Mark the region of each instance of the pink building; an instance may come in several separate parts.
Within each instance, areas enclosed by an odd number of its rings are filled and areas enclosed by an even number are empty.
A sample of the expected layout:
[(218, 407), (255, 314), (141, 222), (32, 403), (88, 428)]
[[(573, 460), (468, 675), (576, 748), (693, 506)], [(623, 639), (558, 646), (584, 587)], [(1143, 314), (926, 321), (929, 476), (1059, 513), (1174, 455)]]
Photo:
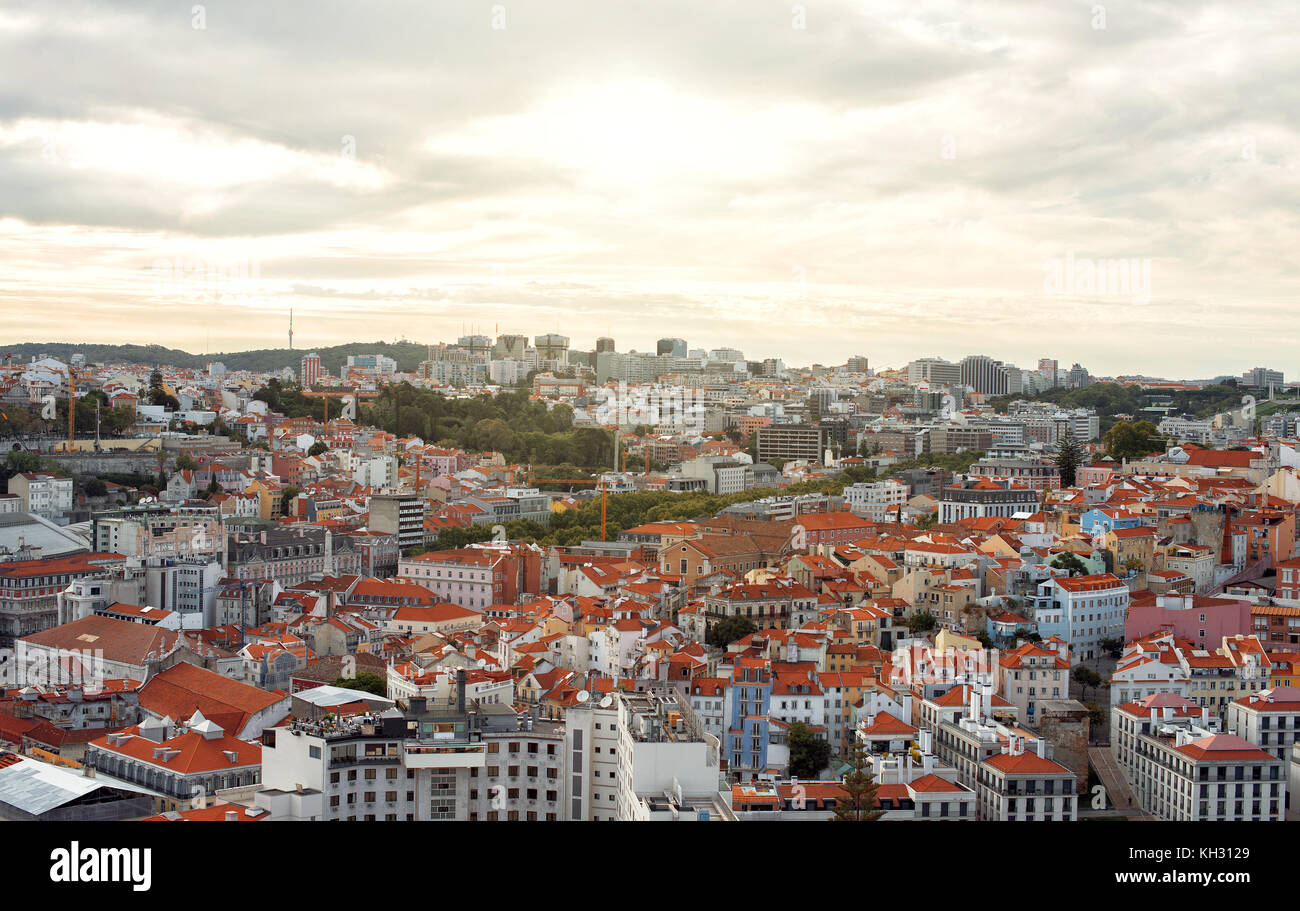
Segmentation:
[(1243, 600), (1181, 594), (1172, 592), (1164, 595), (1145, 593), (1135, 594), (1130, 604), (1125, 624), (1125, 642), (1131, 642), (1136, 639), (1167, 630), (1177, 637), (1191, 640), (1198, 648), (1215, 649), (1221, 645), (1224, 637), (1252, 634), (1251, 604)]

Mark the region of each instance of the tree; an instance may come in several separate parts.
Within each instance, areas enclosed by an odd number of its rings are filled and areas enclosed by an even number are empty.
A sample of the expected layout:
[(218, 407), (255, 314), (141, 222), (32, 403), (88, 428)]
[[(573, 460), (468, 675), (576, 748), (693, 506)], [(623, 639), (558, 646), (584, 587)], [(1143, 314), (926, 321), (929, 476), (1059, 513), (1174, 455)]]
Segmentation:
[(107, 495), (107, 487), (104, 481), (97, 477), (93, 477), (86, 481), (84, 488), (85, 494), (90, 497), (101, 497)]
[(1091, 734), (1103, 726), (1108, 721), (1108, 713), (1106, 709), (1094, 702), (1088, 702), (1086, 706), (1090, 723), (1090, 740)]
[(1067, 431), (1065, 438), (1061, 442), (1056, 462), (1060, 477), (1060, 484), (1062, 488), (1074, 487), (1076, 481), (1077, 470), (1082, 462), (1083, 456), (1082, 450), (1071, 433)]
[(1116, 460), (1142, 458), (1163, 447), (1163, 439), (1156, 428), (1150, 421), (1140, 420), (1135, 422), (1118, 422), (1106, 432), (1104, 440), (1108, 454)]
[(332, 685), (338, 687), (367, 692), (381, 696), (387, 696), (387, 685), (384, 679), (372, 673), (360, 673), (353, 677), (341, 677), (335, 680)]
[(852, 769), (844, 778), (842, 784), (845, 796), (837, 802), (832, 819), (836, 821), (875, 821), (884, 816), (886, 811), (877, 808), (877, 797), (878, 787), (875, 781), (866, 747), (859, 741), (855, 741), (852, 750)]
[(1064, 552), (1056, 556), (1050, 561), (1048, 565), (1054, 568), (1068, 570), (1070, 576), (1079, 575), (1086, 575), (1088, 571), (1087, 568), (1079, 558), (1074, 553)]
[(709, 645), (722, 648), (757, 631), (756, 625), (747, 617), (736, 615), (725, 618), (717, 623), (710, 629), (706, 638)]
[(910, 616), (906, 618), (905, 622), (908, 627), (910, 632), (914, 635), (932, 630), (938, 626), (938, 622), (934, 615), (927, 609), (921, 609)]
[(829, 743), (813, 734), (811, 730), (802, 722), (795, 722), (790, 725), (787, 740), (789, 754), (788, 769), (791, 777), (809, 779), (816, 778), (829, 764), (831, 752)]
[(289, 516), (293, 514), (291, 511), (294, 499), (298, 496), (299, 492), (298, 488), (288, 484), (282, 491), (281, 504), (282, 515)]
[(310, 457), (314, 457), (325, 453), (328, 451), (328, 447), (323, 441), (317, 441), (308, 449), (307, 454)]
[(190, 455), (183, 453), (176, 459), (175, 468), (180, 471), (188, 470), (190, 471), (197, 470), (199, 466)]
[(1117, 658), (1121, 655), (1125, 643), (1123, 637), (1111, 637), (1100, 640), (1100, 647), (1113, 658)]
[(1076, 667), (1072, 673), (1073, 680), (1083, 688), (1085, 699), (1089, 688), (1095, 689), (1101, 685), (1102, 679), (1098, 673), (1085, 665), (1081, 664)]

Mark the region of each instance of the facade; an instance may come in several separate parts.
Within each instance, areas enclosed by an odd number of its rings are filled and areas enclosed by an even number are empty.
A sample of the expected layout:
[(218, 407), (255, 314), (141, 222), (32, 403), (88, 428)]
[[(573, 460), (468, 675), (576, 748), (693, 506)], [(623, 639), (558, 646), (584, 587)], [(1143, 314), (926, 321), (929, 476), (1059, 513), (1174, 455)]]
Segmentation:
[(787, 461), (800, 459), (817, 463), (821, 462), (830, 443), (830, 430), (822, 426), (803, 424), (775, 424), (765, 427), (758, 427), (755, 431), (758, 461), (768, 461), (772, 459)]
[(126, 562), (124, 556), (113, 553), (87, 553), (50, 559), (11, 560), (0, 564), (0, 648), (12, 646), (16, 639), (53, 628), (59, 623), (59, 595), (75, 580), (96, 576), (124, 566)]
[(1160, 694), (1115, 707), (1112, 712), (1112, 750), (1133, 791), (1134, 797), (1146, 812), (1161, 819), (1177, 821), (1280, 821), (1285, 817), (1287, 782), (1284, 761), (1237, 735), (1218, 733), (1207, 709), (1174, 695)]
[(71, 511), (73, 503), (73, 479), (42, 473), (26, 472), (13, 475), (8, 481), (8, 492), (19, 497), (21, 505), (19, 511), (31, 513), (51, 521), (61, 518)]
[(972, 518), (999, 517), (1009, 518), (1019, 513), (1033, 513), (1037, 511), (1040, 499), (1040, 492), (1020, 482), (984, 477), (959, 481), (943, 488), (939, 494), (939, 516), (942, 523), (951, 523)]
[(424, 510), (422, 498), (414, 494), (406, 495), (391, 494), (387, 495), (372, 495), (369, 499), (369, 529), (396, 535), (399, 547), (403, 549), (422, 546), (424, 537)]
[(1103, 639), (1123, 639), (1130, 593), (1126, 584), (1114, 575), (1104, 573), (1090, 576), (1054, 577), (1040, 582), (1032, 602), (1039, 633), (1045, 638), (1057, 637), (1067, 643), (1075, 661), (1089, 660), (1101, 656)]

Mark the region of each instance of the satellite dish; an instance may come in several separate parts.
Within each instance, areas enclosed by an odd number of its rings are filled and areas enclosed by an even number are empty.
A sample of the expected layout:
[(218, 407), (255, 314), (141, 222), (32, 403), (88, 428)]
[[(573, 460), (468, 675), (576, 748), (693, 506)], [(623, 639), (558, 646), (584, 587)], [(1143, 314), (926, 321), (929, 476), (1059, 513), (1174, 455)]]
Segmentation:
[(585, 703), (590, 699), (590, 694), (587, 690), (583, 690), (578, 692), (576, 699), (578, 703)]
[(601, 700), (598, 707), (604, 708), (608, 708), (612, 705), (613, 701), (612, 696), (607, 694)]
[(487, 662), (485, 658), (479, 658), (476, 663), (477, 667), (482, 668), (486, 667)]

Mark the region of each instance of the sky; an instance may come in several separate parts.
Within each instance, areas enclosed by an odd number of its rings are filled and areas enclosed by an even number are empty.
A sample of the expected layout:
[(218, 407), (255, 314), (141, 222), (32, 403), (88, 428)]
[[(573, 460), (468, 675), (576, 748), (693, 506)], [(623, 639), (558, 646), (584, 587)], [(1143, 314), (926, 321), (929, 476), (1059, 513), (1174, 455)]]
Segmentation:
[(580, 350), (609, 334), (620, 351), (652, 349), (662, 335), (805, 366), (865, 354), (873, 367), (898, 366), (915, 357), (986, 354), (1032, 369), (1043, 356), (1106, 374), (1206, 377), (1265, 365), (1300, 379), (1297, 254), (1300, 249), (1300, 43), (1292, 2), (1014, 2), (687, 0), (440, 2), (22, 2), (0, 1), (0, 341), (155, 343), (199, 353), (285, 346), (291, 308), (296, 349), (372, 340), (453, 341), (464, 332), (565, 333)]

